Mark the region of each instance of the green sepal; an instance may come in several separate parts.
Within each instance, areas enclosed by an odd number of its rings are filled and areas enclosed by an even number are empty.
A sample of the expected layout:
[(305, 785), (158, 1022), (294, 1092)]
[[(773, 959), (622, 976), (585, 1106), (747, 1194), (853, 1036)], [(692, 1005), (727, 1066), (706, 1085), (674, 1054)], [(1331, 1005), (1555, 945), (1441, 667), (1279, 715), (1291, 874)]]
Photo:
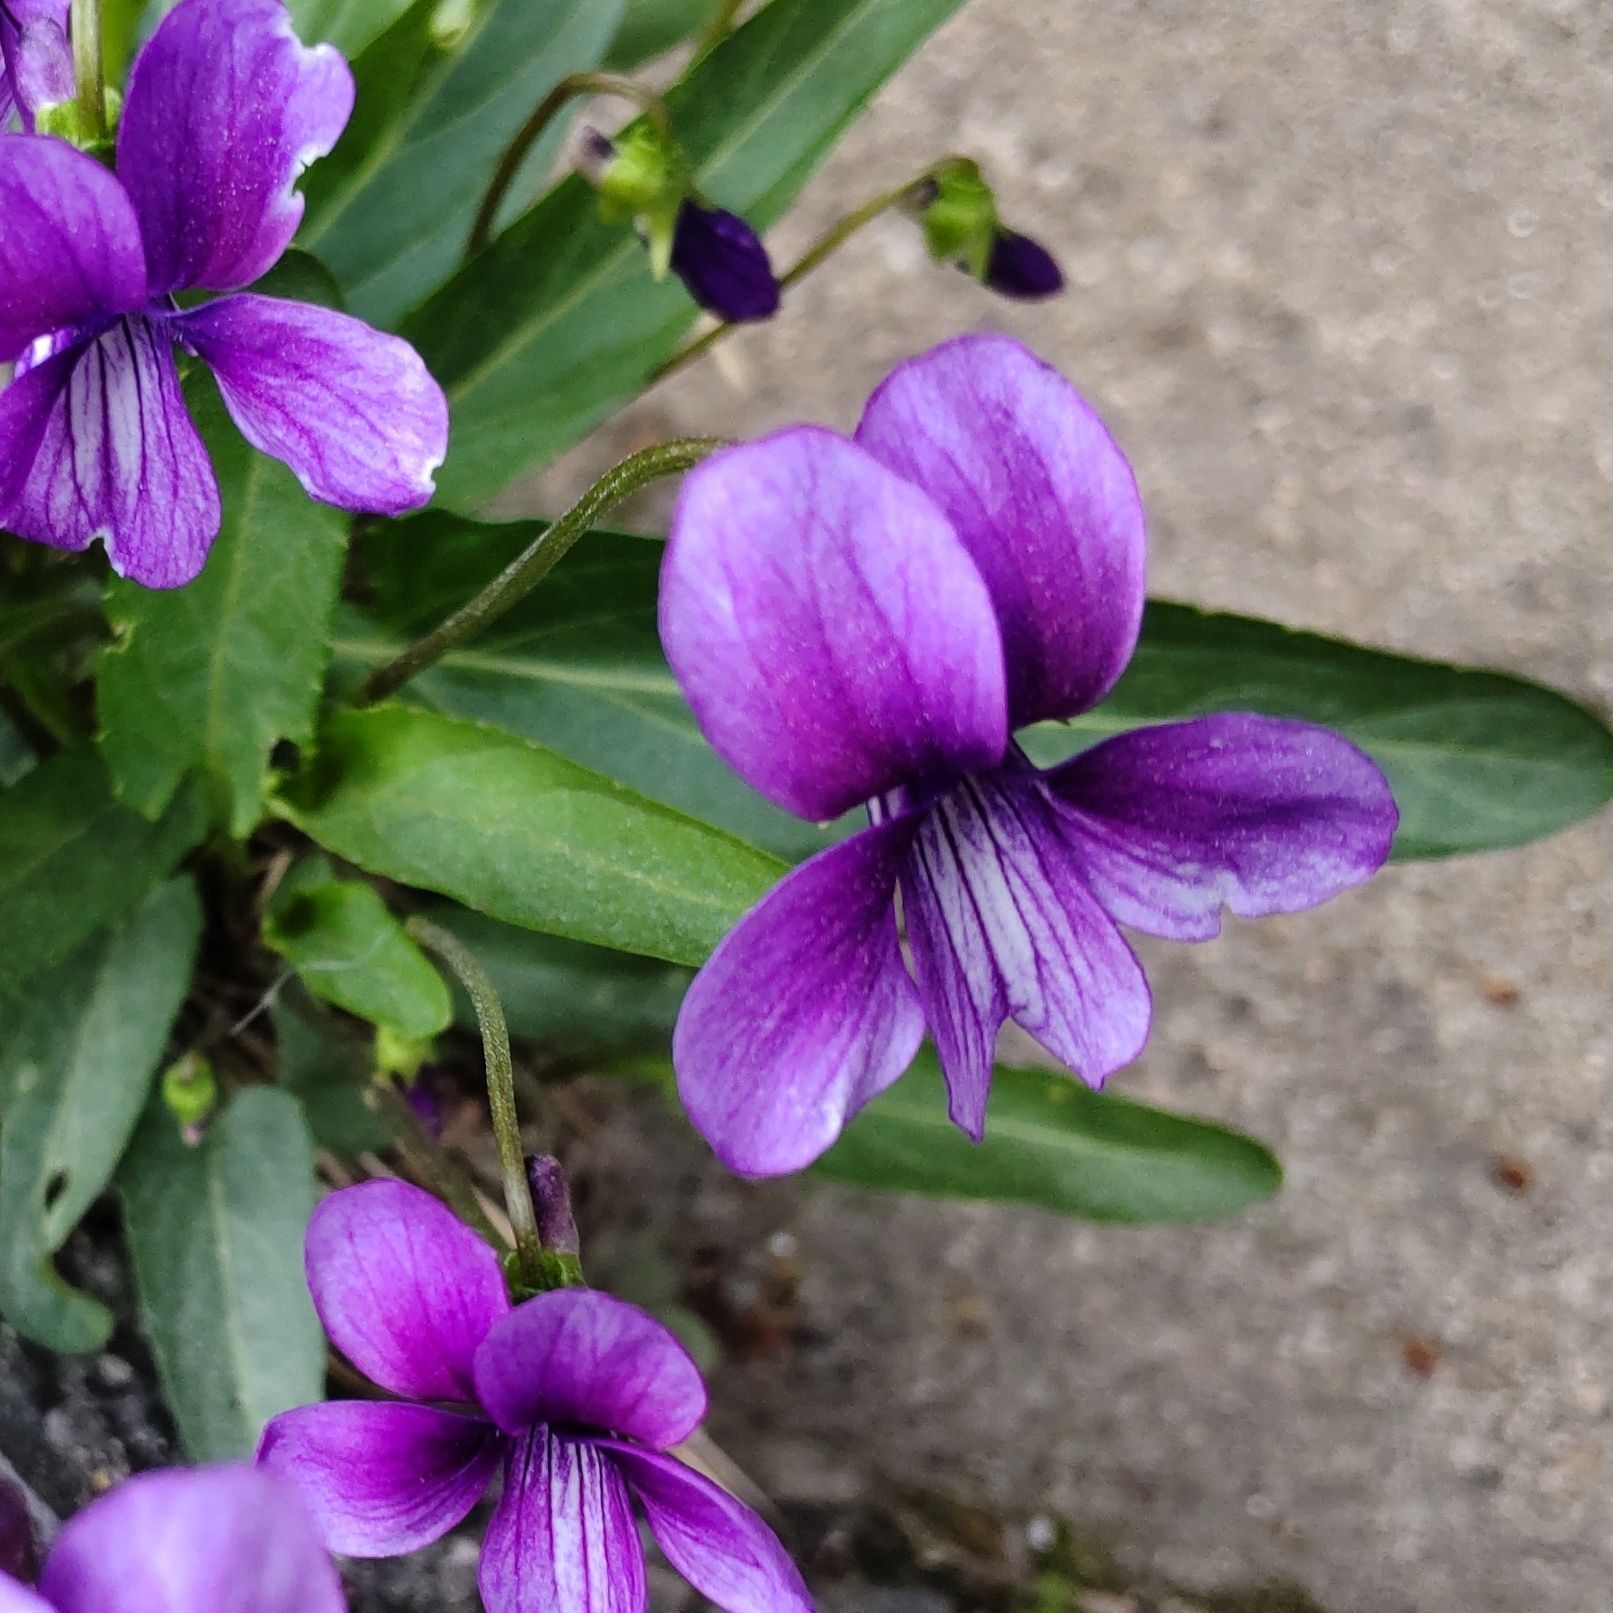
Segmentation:
[(72, 99), (38, 106), (32, 110), (36, 135), (55, 137), (109, 163), (113, 159), (116, 129), (121, 116), (123, 97), (116, 88), (109, 87), (104, 90), (104, 117), (107, 134), (91, 133), (84, 129), (82, 110), (77, 101)]
[(501, 1255), (501, 1264), (513, 1303), (518, 1304), (538, 1294), (565, 1288), (587, 1286), (578, 1255), (545, 1248), (538, 1252), (538, 1277), (536, 1283), (530, 1282), (521, 1273), (519, 1255), (513, 1249)]
[(612, 223), (635, 222), (645, 239), (653, 278), (660, 280), (668, 274), (677, 219), (690, 188), (691, 176), (688, 161), (675, 140), (646, 121), (627, 128), (613, 143), (614, 151), (591, 177), (597, 188), (601, 217)]
[(931, 176), (935, 194), (922, 211), (921, 220), (928, 248), (935, 261), (960, 266), (977, 279), (984, 280), (997, 228), (996, 196), (973, 160), (954, 157), (938, 167)]

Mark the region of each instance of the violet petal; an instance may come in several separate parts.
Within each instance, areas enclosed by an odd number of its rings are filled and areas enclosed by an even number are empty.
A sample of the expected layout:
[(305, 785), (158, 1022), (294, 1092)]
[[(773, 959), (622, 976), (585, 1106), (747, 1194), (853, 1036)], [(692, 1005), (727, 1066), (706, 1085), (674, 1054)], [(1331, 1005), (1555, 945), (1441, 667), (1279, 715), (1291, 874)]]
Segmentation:
[(1088, 880), (1116, 920), (1148, 933), (1185, 941), (1217, 935), (1222, 905), (1244, 918), (1307, 909), (1370, 877), (1386, 860), (1398, 816), (1388, 785), (1374, 763), (1341, 736), (1310, 724), (1235, 712), (1134, 730), (1104, 741), (1042, 777), (1063, 807)]
[(247, 1465), (163, 1470), (136, 1475), (85, 1508), (65, 1525), (49, 1553), (40, 1581), (40, 1591), (59, 1613), (343, 1613), (346, 1604), (337, 1575), (297, 1489), (281, 1477)]
[(1011, 727), (1072, 716), (1091, 707), (1112, 687), (1135, 646), (1144, 596), (1145, 529), (1141, 504), (1130, 466), (1098, 417), (1070, 384), (1015, 341), (990, 335), (956, 338), (897, 368), (873, 395), (857, 430), (857, 441), (880, 461), (924, 490), (950, 519), (990, 589), (1006, 653)]
[(588, 1443), (559, 1437), (540, 1427), (521, 1437), (512, 1447), (507, 1464), (504, 1491), (484, 1538), (478, 1580), (487, 1613), (642, 1613), (647, 1600), (644, 1560), (627, 1486), (610, 1459)]
[(13, 82), (19, 115), (25, 127), (32, 127), (37, 110), (74, 99), (76, 78), (68, 32), (68, 4), (63, 0), (12, 0), (21, 26), (14, 55)]
[[(35, 1592), (4, 1573), (0, 1571), (0, 1613), (59, 1613)], [(0, 111), (5, 110), (0, 103)]]
[(985, 285), (1001, 295), (1018, 300), (1036, 300), (1057, 294), (1064, 287), (1064, 278), (1055, 259), (1040, 243), (1025, 235), (999, 228), (994, 236), (985, 274)]
[(252, 283), (277, 262), (300, 224), (305, 204), (293, 186), (304, 168), (332, 149), (353, 110), (353, 78), (342, 56), (329, 44), (306, 49), (297, 39), (282, 0), (182, 0), (163, 20), (132, 66), (117, 144), (118, 169), (141, 219), (153, 295), (195, 286), (224, 292)]
[(312, 305), (253, 295), (238, 295), (208, 303), (174, 320), (179, 335), (215, 372), (228, 410), (248, 442), (289, 466), (312, 497), (351, 510), (395, 516), (426, 504), (434, 491), (433, 473), (446, 455), (449, 417), (445, 398), (414, 349), (399, 337), (381, 333), (351, 316)]
[(923, 1039), (924, 1019), (916, 989), (903, 964), (893, 907), (897, 875), (913, 831), (909, 819), (864, 830), (793, 870), (722, 942), (687, 991), (672, 1041), (680, 1094), (691, 1120), (730, 1169), (755, 1177), (801, 1169), (829, 1147), (850, 1117), (903, 1073)]
[(736, 214), (686, 200), (680, 210), (674, 228), (670, 264), (698, 306), (730, 322), (765, 320), (778, 311), (781, 293), (764, 244), (748, 223)]
[(612, 1441), (599, 1440), (593, 1443), (618, 1466), (644, 1510), (652, 1532), (667, 1560), (695, 1589), (726, 1613), (811, 1613), (812, 1602), (800, 1574), (773, 1532), (754, 1512), (710, 1480), (671, 1456)]
[(335, 1401), (298, 1408), (270, 1420), (258, 1451), (258, 1463), (294, 1482), (309, 1507), (330, 1551), (353, 1557), (386, 1557), (405, 1554), (435, 1541), (461, 1521), (486, 1491), (503, 1454), (503, 1440), (485, 1419), (402, 1402)]
[(1077, 853), (1033, 770), (1021, 764), (958, 784), (924, 813), (901, 884), (915, 971), (949, 1091), (951, 1119), (976, 1140), (983, 1136), (996, 1033), (1009, 1016), (1094, 1087), (1140, 1052), (1148, 1031), (1151, 998), (1140, 964), (1081, 874)]
[(114, 570), (150, 588), (173, 588), (196, 577), (220, 525), (219, 493), (209, 457), (184, 404), (166, 322), (126, 315), (92, 341), (74, 345), (30, 369), (0, 395), (0, 523), (21, 537), (65, 549), (79, 550), (101, 538)]
[(718, 453), (686, 477), (674, 516), (662, 576), (660, 623), (663, 646), (691, 706), (711, 744), (752, 786), (801, 818), (829, 820), (908, 778), (992, 764), (1006, 743), (1001, 646), (985, 587), (956, 536), (925, 495), (887, 471), (853, 444), (821, 428), (799, 427)]
[(706, 1412), (706, 1393), (699, 1371), (682, 1345), (663, 1325), (631, 1304), (599, 1291), (573, 1287), (540, 1294), (522, 1303), (495, 1325), (477, 1352), (475, 1370), (480, 1401), (503, 1430), (515, 1434), (538, 1423), (609, 1430), (656, 1447), (671, 1446), (690, 1436)]
[(15, 361), (36, 338), (141, 307), (145, 299), (145, 264), (135, 212), (120, 182), (94, 159), (53, 138), (0, 134), (0, 251), (0, 364)]
[(494, 1251), (428, 1192), (399, 1181), (371, 1181), (330, 1194), (313, 1213), (306, 1237), (306, 1268), (313, 1301), (329, 1337), (358, 1370), (392, 1393), (423, 1400), (475, 1402), (474, 1363), (475, 1352), (495, 1322), (509, 1310), (508, 1292)]

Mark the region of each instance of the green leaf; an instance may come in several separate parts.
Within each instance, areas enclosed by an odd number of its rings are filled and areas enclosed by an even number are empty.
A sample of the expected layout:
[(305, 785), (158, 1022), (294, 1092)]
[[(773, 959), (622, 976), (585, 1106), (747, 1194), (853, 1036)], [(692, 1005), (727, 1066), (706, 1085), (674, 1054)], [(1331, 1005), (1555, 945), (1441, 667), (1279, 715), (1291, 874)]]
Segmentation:
[(857, 1117), (814, 1168), (820, 1174), (858, 1187), (970, 1199), (1017, 1202), (1095, 1221), (1130, 1222), (1195, 1221), (1230, 1215), (1274, 1195), (1283, 1179), (1276, 1159), (1258, 1142), (1213, 1124), (1153, 1109), (1118, 1097), (1095, 1093), (1067, 1075), (999, 1067), (994, 1074), (984, 1142), (976, 1146), (948, 1120), (945, 1088), (932, 1053), (926, 1048), (912, 1070)]
[[(691, 975), (690, 969), (515, 928), (464, 908), (444, 906), (430, 910), (432, 921), (462, 940), (488, 972), (499, 994), (512, 1035), (540, 1041), (567, 1057), (585, 1058), (665, 1050)], [(455, 990), (455, 1009), (459, 1023), (473, 1029), (476, 1021), (468, 997)]]
[(172, 1025), (188, 987), (202, 918), (190, 882), (177, 879), (153, 892), (131, 917), (99, 935), (35, 984), (8, 1020), (0, 1063), (0, 1309), (20, 1333), (57, 1352), (84, 1352), (103, 1346), (113, 1321), (103, 1306), (63, 1282), (51, 1259), (111, 1178), (145, 1103)]
[(212, 1125), (204, 1144), (188, 1147), (161, 1105), (150, 1106), (118, 1178), (144, 1328), (154, 1353), (167, 1400), (189, 1453), (199, 1462), (250, 1458), (266, 1420), (281, 1411), (322, 1398), (325, 1344), (305, 1283), (301, 1248), (315, 1199), (311, 1142), (297, 1101), (287, 1093), (261, 1087), (244, 1090)]
[(616, 30), (623, 0), (486, 0), (471, 13), (467, 29), (446, 50), (430, 37), (434, 5), (418, 6), (354, 65), (360, 96), (353, 129), (310, 173), (306, 188), (309, 209), (300, 242), (326, 262), (344, 287), (354, 314), (388, 327), (450, 273), (463, 247), (480, 198), (500, 154), (533, 108), (563, 75), (596, 65)]
[(10, 938), (0, 962), (0, 996), (65, 958), (96, 931), (126, 914), (170, 871), (201, 834), (202, 817), (196, 795), (186, 791), (155, 824), (115, 800), (105, 769), (95, 750), (87, 746), (64, 752), (37, 766), (0, 795), (0, 934)]
[[(776, 855), (795, 860), (829, 843), (822, 829), (786, 814), (743, 784), (702, 738), (662, 657), (654, 616), (662, 544), (637, 537), (592, 532), (541, 585), (479, 639), (407, 685), (405, 699), (507, 729)], [(459, 604), (538, 536), (542, 523), (481, 524), (436, 512), (377, 531), (359, 551), (376, 604), (370, 616), (346, 610), (339, 615), (334, 648), (338, 676), (347, 682), (387, 659)]]
[[(514, 223), (409, 320), (405, 328), (450, 396), (456, 439), (439, 483), (445, 504), (473, 508), (507, 486), (528, 467), (551, 460), (642, 384), (694, 318), (695, 306), (674, 279), (653, 283), (644, 251), (630, 229), (600, 221), (594, 196), (582, 179), (565, 180)], [(701, 187), (719, 205), (741, 212), (759, 229), (778, 218), (854, 115), (900, 63), (961, 5), (961, 0), (774, 0), (695, 67), (669, 94), (678, 136), (697, 166)]]
[[(1155, 601), (1146, 610), (1137, 655), (1104, 705), (1068, 724), (1041, 724), (1019, 736), (1034, 760), (1047, 767), (1115, 731), (1222, 710), (1250, 710), (1334, 726), (1371, 754), (1390, 778), (1402, 815), (1394, 853), (1399, 860), (1490, 850), (1535, 840), (1599, 811), (1613, 796), (1613, 737), (1602, 720), (1556, 691), (1510, 676), (1404, 657), (1254, 619)], [(704, 744), (663, 660), (655, 627), (658, 542), (593, 532), (538, 589), (480, 638), (408, 686), (404, 697), (522, 734), (579, 763), (788, 859), (801, 858), (828, 843), (829, 834), (777, 811), (744, 786)], [(434, 514), (387, 531), (362, 551), (374, 585), (375, 609), (341, 616), (335, 652), (345, 678), (391, 658), (404, 642), (468, 596), (536, 535), (538, 524), (484, 525)]]
[(629, 72), (695, 35), (715, 18), (719, 0), (628, 0), (624, 15), (605, 60), (605, 65), (614, 71)]
[(371, 872), (446, 895), (494, 917), (545, 932), (676, 962), (697, 963), (782, 873), (781, 864), (748, 846), (502, 731), (399, 705), (336, 713), (321, 734), (315, 765), (286, 786), (281, 805), (287, 816), (323, 847)]
[(450, 997), (443, 979), (371, 885), (336, 878), (322, 859), (309, 859), (294, 869), (277, 890), (263, 925), (263, 941), (290, 963), (310, 992), (373, 1024), (387, 1027), (408, 1041), (427, 1039), (446, 1028), (452, 1017)]
[(237, 838), (247, 835), (259, 819), (269, 753), (276, 739), (305, 740), (310, 730), (328, 654), (328, 631), (344, 556), (346, 517), (308, 498), (288, 469), (247, 446), (209, 385), (196, 412), (221, 485), (223, 527), (200, 577), (184, 588), (158, 592), (114, 579), (106, 602), (118, 639), (103, 658), (98, 679), (99, 743), (122, 801), (150, 818), (164, 811), (184, 777), (194, 774), (204, 781), (213, 814)]
[(276, 1035), (279, 1084), (299, 1100), (315, 1143), (348, 1157), (386, 1146), (390, 1140), (384, 1125), (366, 1101), (372, 1071), (334, 1016), (314, 1002), (295, 982), (279, 995), (271, 1012)]
[(328, 42), (335, 45), (345, 56), (354, 57), (396, 22), (414, 0), (288, 0), (293, 22), (299, 38), (309, 44)]

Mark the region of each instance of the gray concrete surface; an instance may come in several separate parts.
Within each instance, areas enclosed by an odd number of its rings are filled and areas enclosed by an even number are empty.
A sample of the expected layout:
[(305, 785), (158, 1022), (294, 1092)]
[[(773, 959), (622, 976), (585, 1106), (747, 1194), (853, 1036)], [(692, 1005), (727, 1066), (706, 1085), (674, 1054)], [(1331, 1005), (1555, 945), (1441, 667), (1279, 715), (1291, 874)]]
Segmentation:
[[(1151, 1048), (1120, 1089), (1219, 1116), (1273, 1140), (1291, 1172), (1281, 1201), (1229, 1227), (1103, 1231), (1026, 1213), (881, 1200), (816, 1188), (741, 1189), (708, 1174), (669, 1237), (794, 1235), (816, 1345), (726, 1376), (717, 1426), (765, 1482), (788, 1491), (856, 1487), (876, 1471), (994, 1502), (1100, 1521), (1129, 1560), (1199, 1584), (1287, 1573), (1340, 1613), (1604, 1613), (1613, 1597), (1609, 1324), (1613, 1317), (1613, 1055), (1608, 1029), (1613, 818), (1514, 854), (1401, 869), (1318, 914), (1244, 927), (1203, 948), (1147, 948), (1159, 1009)], [(975, 0), (894, 83), (776, 240), (785, 257), (839, 206), (953, 146), (985, 158), (1012, 214), (1060, 251), (1072, 288), (1056, 305), (1015, 309), (926, 264), (900, 222), (874, 229), (794, 299), (783, 317), (638, 406), (616, 436), (675, 428), (751, 433), (793, 417), (848, 423), (889, 363), (962, 327), (1008, 328), (1056, 362), (1099, 402), (1135, 461), (1152, 515), (1154, 588), (1417, 652), (1506, 666), (1613, 703), (1608, 613), (1612, 535), (1613, 13), (1599, 0), (1317, 0), (1262, 6), (1198, 0)], [(1527, 1163), (1530, 1189), (1507, 1191), (1491, 1174), (1497, 1152)]]

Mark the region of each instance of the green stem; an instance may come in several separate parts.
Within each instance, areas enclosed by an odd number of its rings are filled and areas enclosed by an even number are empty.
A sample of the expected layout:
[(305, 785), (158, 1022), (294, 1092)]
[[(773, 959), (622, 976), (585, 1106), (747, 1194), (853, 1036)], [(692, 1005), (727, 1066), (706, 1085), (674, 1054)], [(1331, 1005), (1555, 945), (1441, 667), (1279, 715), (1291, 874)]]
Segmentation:
[(527, 1174), (515, 1095), (513, 1065), (504, 1013), (493, 982), (473, 953), (453, 935), (418, 914), (407, 921), (407, 930), (416, 940), (439, 955), (463, 984), (475, 1010), (483, 1041), (490, 1112), (502, 1168), (506, 1206), (515, 1239), (518, 1271), (529, 1288), (535, 1289), (543, 1280), (543, 1251)]
[(726, 443), (724, 439), (692, 438), (675, 440), (640, 451), (612, 468), (481, 592), (432, 631), (367, 677), (352, 699), (359, 707), (379, 702), (462, 643), (484, 629), (528, 593), (600, 517), (618, 502), (656, 479), (686, 471)]
[(70, 26), (81, 137), (91, 144), (100, 145), (108, 139), (106, 115), (100, 0), (74, 0), (71, 12)]
[[(869, 224), (892, 209), (909, 201), (947, 159), (941, 159), (900, 185), (882, 192), (839, 220), (778, 278), (781, 292), (802, 280)], [(735, 322), (723, 322), (714, 326), (671, 357), (650, 378), (651, 384), (682, 369), (700, 357), (735, 328)]]
[(467, 239), (464, 255), (468, 260), (482, 250), (491, 238), (499, 208), (533, 147), (569, 101), (581, 95), (613, 95), (638, 104), (659, 132), (668, 136), (671, 124), (665, 104), (659, 96), (632, 80), (614, 75), (579, 71), (562, 78), (540, 102), (505, 150), (484, 194)]
[(745, 0), (721, 0), (716, 12), (699, 36), (693, 51), (693, 59), (697, 62), (723, 41), (732, 29)]

